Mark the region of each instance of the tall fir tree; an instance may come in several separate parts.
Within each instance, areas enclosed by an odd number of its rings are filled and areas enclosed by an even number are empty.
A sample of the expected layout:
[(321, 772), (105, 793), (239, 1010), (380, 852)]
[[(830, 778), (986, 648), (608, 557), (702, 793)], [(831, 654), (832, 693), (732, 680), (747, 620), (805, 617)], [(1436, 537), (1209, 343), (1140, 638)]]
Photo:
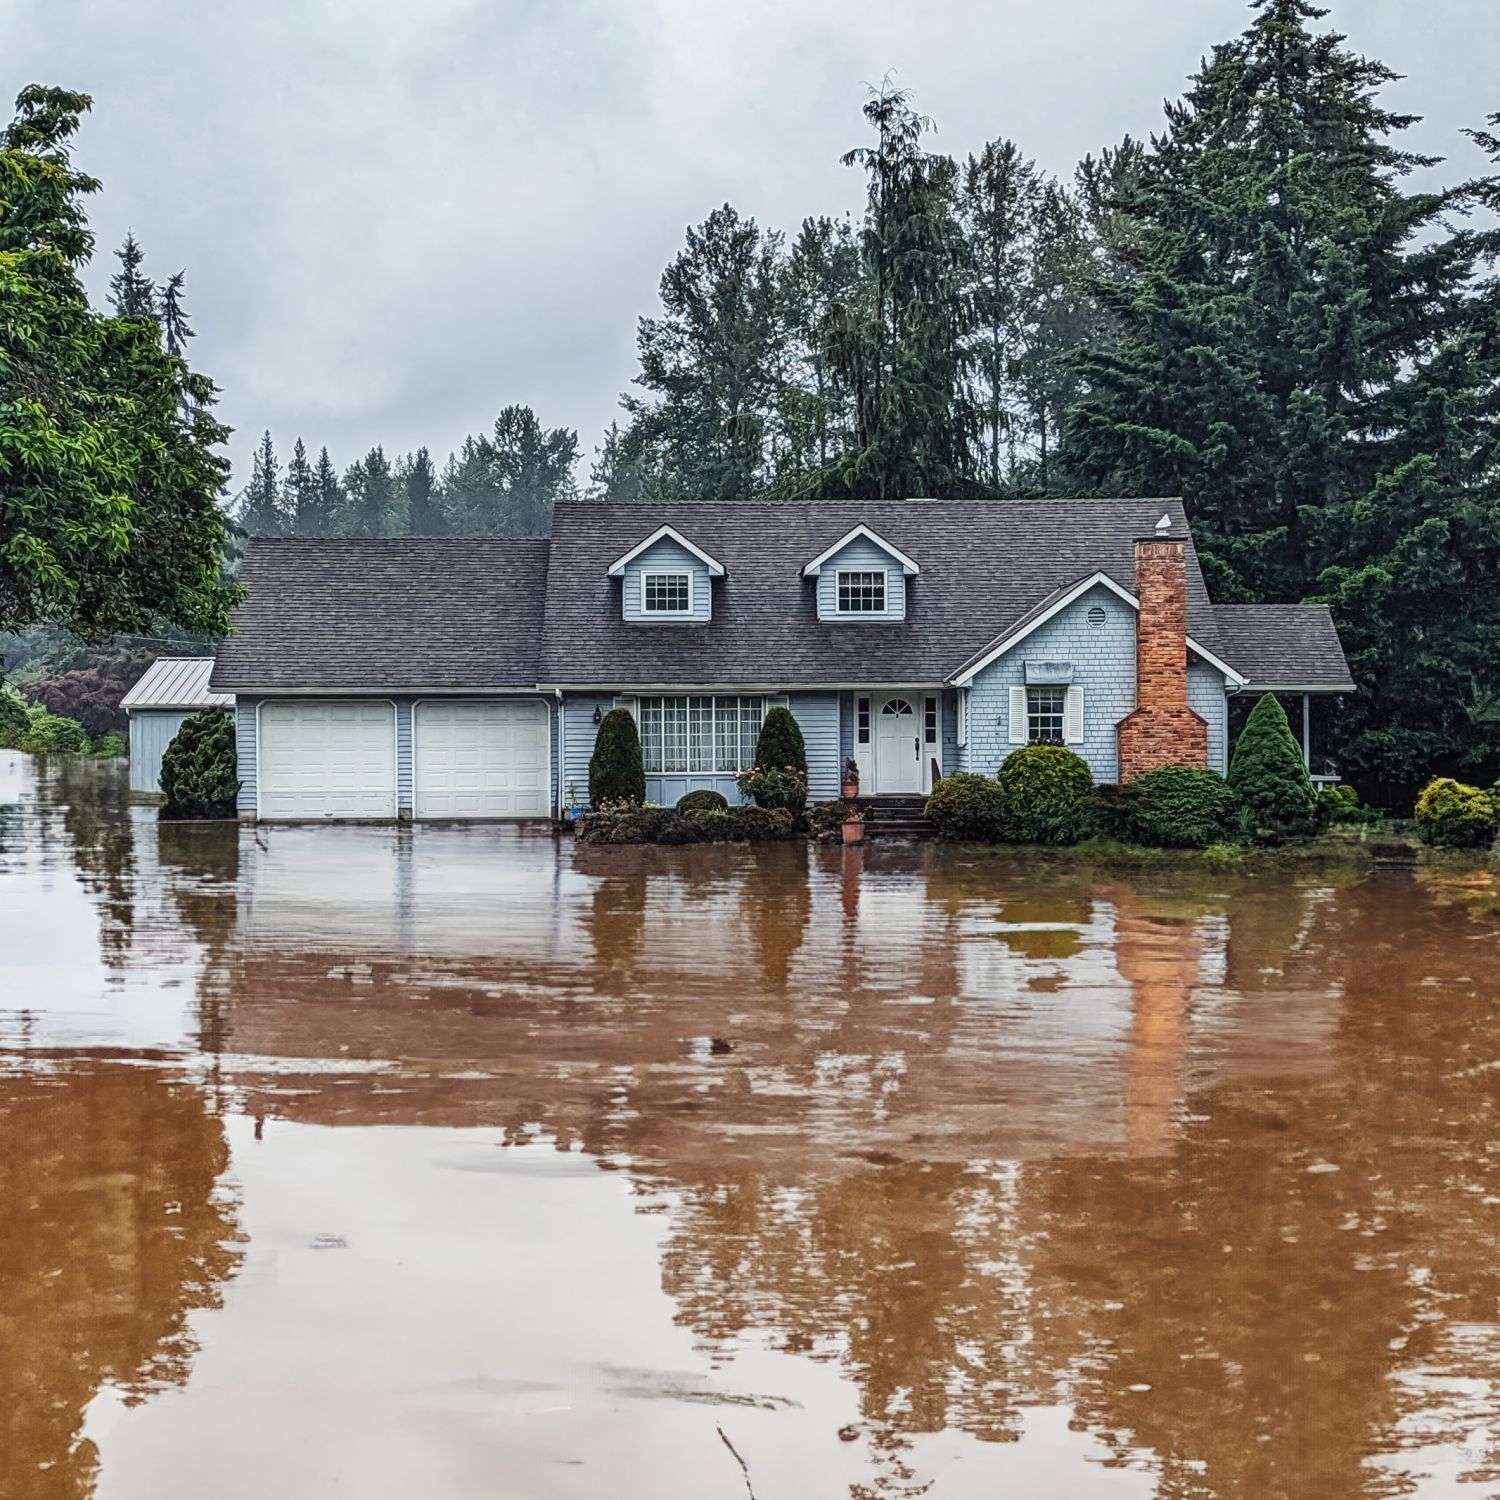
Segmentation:
[(276, 457), (271, 433), (266, 430), (254, 456), (251, 478), (239, 497), (236, 514), (239, 523), (249, 537), (284, 535), (288, 529), (288, 517), (284, 509), (279, 477), (281, 468)]
[(144, 253), (131, 231), (127, 231), (126, 239), (114, 253), (120, 264), (120, 269), (110, 278), (108, 299), (116, 316), (123, 318), (156, 318), (158, 314), (156, 285), (143, 272)]
[(185, 358), (188, 339), (196, 336), (183, 305), (186, 275), (185, 269), (170, 276), (160, 293), (158, 304), (158, 317), (161, 327), (164, 344), (168, 353), (176, 357)]
[(554, 506), (575, 497), (573, 473), (577, 460), (577, 433), (568, 428), (544, 429), (529, 406), (514, 405), (501, 409), (490, 435), (470, 436), (445, 465), (440, 484), (441, 502), (448, 529), (456, 535), (546, 536)]
[(340, 478), (325, 445), (320, 451), (313, 475), (313, 507), (302, 528), (303, 534), (313, 536), (326, 536), (332, 534), (338, 518), (344, 510), (344, 497)]
[(731, 500), (750, 498), (767, 474), (769, 416), (774, 399), (778, 236), (764, 236), (756, 223), (725, 204), (687, 232), (685, 247), (668, 266), (660, 282), (662, 316), (640, 318), (637, 339), (641, 370), (635, 381), (649, 396), (624, 395), (621, 402), (631, 418), (623, 448), (651, 493), (659, 497)]
[(407, 520), (403, 494), (382, 446), (377, 445), (347, 470), (343, 480), (342, 507), (335, 524), (336, 534), (362, 538), (389, 538), (407, 534)]
[(295, 441), (292, 459), (288, 462), (281, 490), (281, 508), (288, 533), (301, 536), (318, 535), (316, 527), (319, 508), (317, 482), (313, 467), (308, 459), (303, 441), (300, 435)]
[(595, 448), (595, 456), (591, 468), (587, 499), (615, 503), (635, 503), (643, 498), (639, 473), (634, 463), (624, 450), (624, 435), (617, 421), (613, 421), (605, 431), (602, 443)]
[(398, 468), (398, 479), (404, 491), (409, 534), (417, 536), (439, 536), (446, 533), (447, 527), (438, 492), (437, 478), (428, 449), (424, 446), (402, 460)]
[[(1421, 776), (1423, 764), (1492, 756), (1446, 672), (1412, 682), (1403, 666), (1409, 649), (1441, 640), (1450, 623), (1436, 603), (1473, 563), (1461, 554), (1465, 421), (1479, 370), (1451, 349), (1465, 316), (1463, 291), (1475, 264), (1472, 238), (1444, 228), (1444, 214), (1464, 203), (1465, 189), (1405, 192), (1401, 179), (1432, 162), (1395, 144), (1412, 119), (1381, 107), (1377, 92), (1395, 76), (1384, 65), (1351, 54), (1340, 36), (1311, 30), (1323, 12), (1303, 0), (1258, 0), (1254, 22), (1240, 38), (1217, 47), (1141, 163), (1120, 210), (1130, 222), (1117, 247), (1125, 267), (1098, 288), (1117, 331), (1110, 346), (1082, 360), (1083, 392), (1066, 421), (1064, 461), (1086, 488), (1107, 493), (1184, 495), (1213, 590), (1220, 599), (1293, 600), (1328, 592), (1359, 659), (1361, 693), (1345, 702), (1337, 726), (1344, 768), (1390, 784)], [(1406, 579), (1406, 598), (1381, 593), (1385, 577)]]
[(872, 92), (863, 114), (877, 136), (874, 146), (852, 148), (842, 160), (863, 169), (868, 179), (867, 205), (861, 238), (860, 292), (829, 320), (828, 352), (831, 366), (853, 393), (855, 431), (848, 451), (820, 475), (808, 492), (880, 498), (971, 495), (982, 488), (974, 458), (978, 422), (969, 379), (972, 356), (966, 345), (974, 321), (967, 286), (968, 254), (954, 209), (957, 169), (950, 158), (928, 154), (921, 145), (933, 122), (912, 110), (908, 93), (886, 84)]

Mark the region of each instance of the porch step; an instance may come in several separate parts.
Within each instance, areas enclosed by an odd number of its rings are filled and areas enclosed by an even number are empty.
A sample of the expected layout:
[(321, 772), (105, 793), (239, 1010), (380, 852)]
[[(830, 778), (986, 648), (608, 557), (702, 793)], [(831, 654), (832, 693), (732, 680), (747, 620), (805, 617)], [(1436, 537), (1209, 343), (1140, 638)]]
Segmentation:
[(919, 795), (902, 795), (860, 798), (858, 803), (866, 813), (866, 838), (881, 838), (924, 839), (934, 837), (934, 832), (925, 812), (926, 797)]

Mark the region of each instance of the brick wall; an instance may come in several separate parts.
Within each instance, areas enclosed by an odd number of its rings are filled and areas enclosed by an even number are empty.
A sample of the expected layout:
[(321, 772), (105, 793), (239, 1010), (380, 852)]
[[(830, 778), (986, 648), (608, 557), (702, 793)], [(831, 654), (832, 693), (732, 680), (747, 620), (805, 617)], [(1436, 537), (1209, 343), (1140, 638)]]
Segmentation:
[(1118, 768), (1120, 781), (1128, 781), (1161, 766), (1208, 766), (1208, 725), (1189, 707), (1186, 632), (1185, 541), (1153, 538), (1136, 542), (1136, 592), (1141, 605), (1137, 623), (1136, 706), (1118, 725)]

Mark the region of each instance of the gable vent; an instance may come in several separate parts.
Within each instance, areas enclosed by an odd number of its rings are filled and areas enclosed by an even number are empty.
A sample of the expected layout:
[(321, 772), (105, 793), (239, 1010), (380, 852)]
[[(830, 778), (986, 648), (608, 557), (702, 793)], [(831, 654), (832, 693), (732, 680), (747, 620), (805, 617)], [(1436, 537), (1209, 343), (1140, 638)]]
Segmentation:
[(1088, 610), (1086, 618), (1090, 628), (1097, 629), (1103, 628), (1107, 621), (1107, 612), (1103, 607), (1095, 605)]

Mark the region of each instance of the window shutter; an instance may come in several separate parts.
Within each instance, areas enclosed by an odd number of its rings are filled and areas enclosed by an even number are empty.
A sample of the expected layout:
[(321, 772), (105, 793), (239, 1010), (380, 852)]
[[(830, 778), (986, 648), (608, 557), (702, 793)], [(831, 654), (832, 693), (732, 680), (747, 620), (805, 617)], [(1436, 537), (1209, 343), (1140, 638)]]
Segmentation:
[(1008, 742), (1013, 745), (1021, 745), (1027, 743), (1028, 735), (1026, 689), (1022, 686), (1012, 686), (1009, 690), (1009, 727)]
[(1064, 710), (1064, 740), (1066, 744), (1075, 745), (1084, 743), (1083, 692), (1082, 686), (1069, 686), (1066, 691)]
[(638, 724), (639, 722), (638, 699), (632, 696), (623, 696), (613, 698), (612, 708), (624, 708)]

